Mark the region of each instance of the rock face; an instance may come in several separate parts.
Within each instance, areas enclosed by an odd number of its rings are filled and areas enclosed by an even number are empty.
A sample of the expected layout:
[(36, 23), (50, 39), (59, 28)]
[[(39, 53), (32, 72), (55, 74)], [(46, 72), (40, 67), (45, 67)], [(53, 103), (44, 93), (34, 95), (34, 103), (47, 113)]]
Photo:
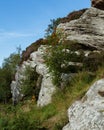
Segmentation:
[(95, 7), (99, 9), (104, 10), (104, 0), (91, 0), (92, 6), (93, 7)]
[(21, 79), (26, 77), (24, 76), (26, 75), (23, 75), (25, 70), (27, 66), (30, 66), (32, 68), (36, 68), (36, 70), (37, 74), (39, 74), (41, 78), (42, 77), (41, 81), (42, 80), (41, 84), (37, 82), (38, 86), (40, 85), (41, 90), (40, 91), (37, 103), (38, 106), (42, 106), (46, 105), (51, 102), (51, 97), (55, 90), (55, 86), (52, 84), (52, 80), (50, 74), (48, 73), (48, 69), (45, 64), (43, 58), (43, 52), (44, 54), (47, 47), (43, 45), (41, 45), (38, 49), (38, 50), (32, 53), (31, 52), (30, 58), (26, 61), (23, 62), (21, 66), (17, 69), (17, 72), (15, 76), (15, 81), (12, 81), (11, 86), (12, 98), (14, 103), (19, 101), (23, 96), (23, 94), (21, 92)]
[(79, 19), (70, 21), (71, 22), (63, 23), (59, 24), (58, 27), (59, 32), (60, 30), (64, 32), (67, 36), (68, 41), (69, 40), (72, 40), (85, 45), (88, 46), (99, 49), (103, 49), (104, 51), (104, 11), (96, 8), (91, 7), (91, 8), (86, 11), (85, 12)]
[(86, 94), (82, 99), (81, 101), (77, 101), (73, 104), (72, 105), (68, 110), (69, 123), (62, 129), (65, 130), (104, 130), (104, 79), (102, 79), (98, 81), (93, 84)]

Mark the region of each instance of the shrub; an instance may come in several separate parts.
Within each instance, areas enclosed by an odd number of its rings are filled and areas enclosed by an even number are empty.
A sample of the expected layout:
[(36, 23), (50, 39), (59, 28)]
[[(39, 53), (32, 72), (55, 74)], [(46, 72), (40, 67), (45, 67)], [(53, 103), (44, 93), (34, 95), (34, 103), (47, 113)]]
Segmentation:
[[(72, 65), (69, 64), (70, 60), (72, 62), (82, 62), (83, 58), (83, 53), (82, 55), (78, 55), (74, 52), (76, 51), (71, 50), (71, 44), (73, 44), (73, 42), (69, 41), (71, 42), (60, 44), (59, 42), (57, 45), (49, 47), (47, 50), (48, 50), (46, 54), (44, 56), (45, 62), (49, 69), (49, 72), (51, 72), (53, 80), (53, 83), (58, 86), (59, 86), (62, 80), (61, 78), (61, 74), (64, 73), (74, 73), (78, 72), (81, 68), (80, 66)], [(48, 54), (48, 58), (47, 56)]]
[(29, 58), (31, 53), (35, 51), (38, 51), (36, 50), (40, 47), (38, 46), (45, 44), (45, 40), (44, 39), (40, 39), (38, 40), (30, 45), (30, 46), (26, 48), (26, 50), (22, 52), (22, 56), (21, 63), (22, 65), (22, 62), (27, 60)]
[(70, 22), (72, 20), (74, 20), (80, 18), (80, 16), (88, 9), (84, 9), (77, 11), (73, 11), (73, 12), (68, 14), (66, 17), (60, 19), (62, 20), (59, 22), (63, 23)]

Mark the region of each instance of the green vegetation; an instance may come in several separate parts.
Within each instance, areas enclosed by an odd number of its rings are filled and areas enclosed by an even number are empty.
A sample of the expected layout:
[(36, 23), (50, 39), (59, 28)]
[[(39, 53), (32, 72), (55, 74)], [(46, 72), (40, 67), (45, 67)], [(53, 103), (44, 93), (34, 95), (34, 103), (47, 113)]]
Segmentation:
[[(4, 104), (0, 104), (0, 129), (3, 130), (54, 130), (58, 130), (62, 129), (64, 125), (68, 122), (67, 114), (67, 110), (72, 103), (77, 100), (80, 100), (84, 95), (94, 81), (104, 76), (103, 59), (103, 52), (99, 53), (99, 55), (95, 56), (95, 52), (93, 53), (94, 55), (90, 54), (87, 58), (94, 57), (92, 58), (97, 60), (93, 60), (96, 65), (96, 67), (90, 62), (85, 61), (84, 53), (82, 50), (82, 45), (78, 44), (75, 42), (69, 41), (65, 41), (64, 44), (62, 42), (53, 44), (47, 48), (46, 55), (48, 52), (48, 57), (44, 56), (46, 63), (49, 68), (49, 70), (52, 74), (54, 81), (57, 85), (57, 90), (53, 97), (52, 103), (48, 104), (48, 105), (41, 108), (42, 107), (37, 107), (37, 104), (35, 100), (33, 101), (31, 97), (31, 95), (35, 94), (38, 95), (39, 90), (36, 89), (36, 83), (38, 79), (39, 75), (37, 75), (35, 68), (33, 69), (32, 70), (29, 66), (23, 74), (27, 76), (23, 80), (22, 88), (22, 92), (27, 96), (26, 100), (25, 100), (21, 102), (16, 106), (15, 107), (10, 104), (4, 106)], [(72, 73), (73, 72), (77, 73), (68, 84), (65, 85), (63, 89), (60, 89), (60, 85), (62, 81), (61, 76), (62, 72), (67, 74), (71, 72)], [(73, 68), (67, 64), (69, 61), (78, 62), (83, 62), (83, 67), (79, 67), (73, 66), (75, 68)], [(80, 50), (80, 55), (76, 55), (75, 51)], [(12, 73), (7, 74), (7, 70), (6, 72), (7, 76)], [(62, 68), (62, 64), (66, 64), (63, 66)], [(2, 68), (1, 70), (2, 72), (4, 70)], [(5, 91), (1, 89), (1, 92)], [(90, 66), (87, 64), (91, 64)], [(0, 95), (2, 96), (3, 93)], [(7, 92), (8, 88), (6, 91)]]
[(1, 69), (0, 67), (0, 101), (4, 101), (2, 102), (7, 103), (10, 97), (11, 97), (10, 86), (11, 82), (14, 78), (17, 67), (20, 63), (20, 48), (18, 48), (18, 52), (16, 53), (12, 53), (8, 58), (4, 59), (4, 61), (2, 67)]
[[(67, 74), (71, 73), (75, 73), (79, 71), (82, 67), (83, 66), (69, 65), (70, 60), (72, 62), (82, 62), (84, 55), (82, 55), (83, 53), (79, 55), (76, 54), (74, 50), (72, 52), (71, 49), (71, 44), (75, 44), (75, 43), (68, 41), (70, 42), (68, 42), (61, 44), (62, 43), (57, 44), (54, 46), (49, 47), (47, 50), (48, 50), (46, 54), (45, 56), (44, 54), (44, 58), (49, 69), (49, 72), (53, 73), (52, 74), (53, 79), (53, 83), (58, 86), (59, 86), (62, 81), (61, 77), (62, 73), (66, 73)], [(47, 56), (48, 54), (48, 58)]]
[(23, 75), (24, 75), (23, 79), (21, 79), (21, 91), (25, 97), (32, 97), (30, 96), (34, 95), (37, 101), (39, 93), (40, 90), (40, 86), (38, 84), (37, 86), (37, 81), (39, 77), (39, 74), (37, 74), (36, 69), (37, 68), (32, 68), (28, 66), (27, 67)]
[[(46, 53), (44, 55), (45, 62), (48, 68), (49, 68), (49, 72), (50, 72), (52, 76), (53, 82), (56, 86), (60, 87), (63, 79), (62, 78), (62, 74), (79, 73), (77, 72), (87, 71), (93, 73), (98, 70), (99, 67), (104, 65), (104, 52), (102, 51), (99, 52), (99, 51), (94, 50), (94, 48), (88, 47), (77, 42), (78, 41), (74, 41), (64, 40), (66, 39), (65, 37), (67, 36), (62, 36), (62, 33), (60, 32), (58, 32), (58, 34), (53, 34), (49, 37), (47, 39), (50, 46), (47, 49)], [(88, 56), (86, 56), (85, 57), (86, 51), (90, 51), (89, 52)], [(60, 33), (61, 37), (61, 39), (60, 41), (59, 35)]]
[(0, 106), (0, 129), (3, 130), (24, 130), (22, 129), (29, 130), (60, 130), (68, 121), (67, 114), (67, 110), (69, 107), (73, 102), (82, 98), (92, 83), (103, 76), (104, 70), (103, 68), (100, 68), (96, 73), (96, 75), (91, 75), (87, 72), (80, 72), (77, 74), (63, 91), (58, 88), (57, 89), (56, 93), (53, 96), (53, 102), (48, 105), (41, 108), (40, 106), (40, 108), (36, 106), (36, 102), (32, 102), (31, 100), (26, 100), (23, 102), (19, 103), (16, 107), (9, 105), (10, 104), (4, 106), (2, 103)]
[[(26, 51), (23, 51), (21, 61), (20, 59), (21, 55), (20, 54), (20, 47), (18, 53), (13, 53), (6, 59), (4, 61), (2, 68), (0, 68), (0, 103), (1, 101), (0, 108), (0, 130), (61, 130), (64, 125), (68, 122), (67, 114), (67, 110), (74, 101), (79, 100), (84, 96), (86, 92), (92, 84), (95, 81), (100, 78), (104, 77), (104, 51), (98, 52), (92, 48), (81, 44), (76, 41), (69, 41), (65, 40), (67, 36), (63, 36), (60, 30), (56, 34), (56, 28), (58, 24), (64, 20), (63, 22), (68, 21), (79, 18), (83, 14), (85, 10), (81, 10), (83, 11), (73, 13), (67, 16), (66, 18), (62, 19), (59, 18), (55, 20), (51, 20), (51, 24), (47, 27), (46, 39), (40, 39), (26, 48)], [(23, 75), (25, 76), (21, 80), (21, 90), (25, 97), (25, 100), (21, 101), (17, 106), (13, 106), (8, 102), (11, 98), (10, 87), (11, 82), (14, 78), (17, 67), (20, 63), (21, 65), (24, 60), (27, 60), (32, 52), (36, 51), (40, 46), (40, 45), (47, 45), (47, 49), (44, 55), (45, 62), (49, 70), (52, 75), (53, 83), (57, 86), (56, 91), (52, 98), (52, 103), (49, 104), (43, 107), (37, 107), (37, 101), (40, 89), (40, 84), (42, 77), (36, 73), (36, 68), (27, 67)], [(66, 79), (69, 81), (64, 83), (62, 88), (63, 79), (62, 75), (66, 74), (66, 75), (74, 73), (74, 77), (69, 77)], [(89, 55), (85, 57), (85, 51), (90, 51)], [(36, 100), (32, 98), (32, 96), (35, 96)], [(3, 102), (8, 103), (4, 105)]]
[(58, 19), (51, 19), (50, 22), (52, 23), (49, 24), (47, 29), (46, 30), (46, 37), (49, 36), (50, 36), (54, 33), (55, 33), (57, 27), (61, 22), (61, 18), (56, 18)]

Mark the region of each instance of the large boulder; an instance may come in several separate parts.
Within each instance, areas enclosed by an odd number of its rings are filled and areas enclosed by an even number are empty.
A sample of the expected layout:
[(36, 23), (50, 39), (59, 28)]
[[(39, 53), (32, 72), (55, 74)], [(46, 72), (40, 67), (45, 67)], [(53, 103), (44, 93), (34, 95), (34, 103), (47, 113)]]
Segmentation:
[(85, 46), (89, 46), (94, 48), (97, 49), (103, 49), (104, 51), (104, 11), (96, 8), (91, 7), (90, 9), (86, 10), (84, 14), (78, 19), (77, 20), (73, 20), (69, 22), (59, 24), (57, 30), (59, 31), (57, 32), (62, 31), (63, 31), (67, 37), (68, 40), (72, 40), (85, 45)]
[(93, 84), (86, 94), (82, 99), (81, 101), (77, 101), (73, 104), (72, 105), (68, 110), (69, 123), (62, 129), (65, 130), (104, 130), (104, 79), (102, 79), (98, 81)]
[(96, 8), (104, 10), (104, 0), (91, 0), (92, 6), (92, 7), (96, 7)]

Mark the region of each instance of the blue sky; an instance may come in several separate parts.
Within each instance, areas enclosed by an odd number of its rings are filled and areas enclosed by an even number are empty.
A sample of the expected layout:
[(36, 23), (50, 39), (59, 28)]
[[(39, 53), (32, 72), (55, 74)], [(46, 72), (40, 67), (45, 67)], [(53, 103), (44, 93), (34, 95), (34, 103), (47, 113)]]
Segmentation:
[(50, 19), (54, 19), (59, 17), (63, 17), (75, 10), (77, 10), (90, 7), (90, 0), (0, 0), (0, 66), (2, 63), (3, 59), (8, 57), (11, 53), (15, 52), (17, 47), (21, 44), (22, 50), (24, 49), (33, 42), (39, 39), (40, 38), (44, 37), (45, 31), (45, 30), (50, 23)]

